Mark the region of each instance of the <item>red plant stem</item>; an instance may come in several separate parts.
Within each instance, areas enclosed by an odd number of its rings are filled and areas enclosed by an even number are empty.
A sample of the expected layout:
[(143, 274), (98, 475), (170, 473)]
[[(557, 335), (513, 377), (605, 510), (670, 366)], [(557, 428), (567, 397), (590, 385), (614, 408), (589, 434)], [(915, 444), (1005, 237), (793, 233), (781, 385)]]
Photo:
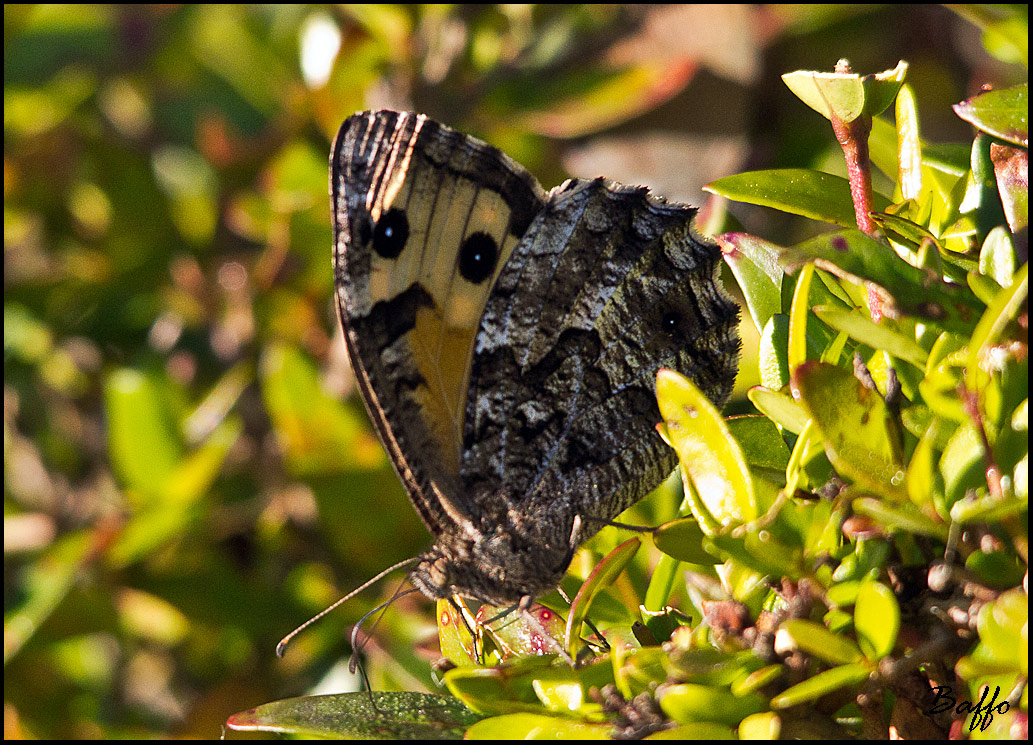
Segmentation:
[(836, 137), (843, 150), (847, 166), (857, 226), (868, 235), (874, 235), (876, 227), (869, 214), (874, 208), (868, 141), (872, 122), (870, 115), (863, 114), (847, 124), (832, 113), (831, 120)]
[[(833, 113), (830, 117), (835, 135), (844, 153), (855, 211), (855, 218), (859, 229), (870, 236), (875, 236), (877, 227), (870, 214), (874, 209), (874, 202), (868, 141), (873, 119), (867, 114), (862, 114), (850, 122), (844, 122)], [(878, 322), (882, 315), (882, 302), (876, 291), (868, 287), (867, 296), (869, 307), (873, 320)]]

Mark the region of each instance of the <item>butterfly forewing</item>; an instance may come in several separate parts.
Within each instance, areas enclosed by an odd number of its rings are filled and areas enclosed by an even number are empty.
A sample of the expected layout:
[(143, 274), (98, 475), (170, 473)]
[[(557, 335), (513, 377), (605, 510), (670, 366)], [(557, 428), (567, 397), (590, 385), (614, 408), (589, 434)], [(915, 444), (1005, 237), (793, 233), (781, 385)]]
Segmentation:
[(416, 114), (382, 111), (357, 114), (345, 121), (336, 139), (330, 168), (335, 232), (335, 275), (340, 313), (348, 345), (372, 419), (412, 499), (428, 527), (436, 531), (445, 523), (444, 513), (467, 513), (470, 506), (456, 488), (472, 344), (482, 312), (498, 273), (543, 203), (544, 191), (524, 169), (495, 149)]

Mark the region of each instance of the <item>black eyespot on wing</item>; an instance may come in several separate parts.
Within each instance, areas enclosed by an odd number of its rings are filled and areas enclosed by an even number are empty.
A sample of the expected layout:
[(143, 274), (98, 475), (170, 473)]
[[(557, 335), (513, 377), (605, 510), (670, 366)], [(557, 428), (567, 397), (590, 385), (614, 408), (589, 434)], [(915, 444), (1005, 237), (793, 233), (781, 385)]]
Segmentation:
[(404, 211), (396, 208), (390, 208), (376, 224), (373, 233), (373, 249), (380, 256), (387, 259), (393, 259), (399, 256), (405, 247), (409, 236), (409, 224)]
[(483, 232), (475, 232), (468, 236), (461, 247), (458, 260), (460, 274), (468, 281), (474, 284), (479, 284), (492, 276), (498, 260), (499, 252), (497, 244), (491, 236)]

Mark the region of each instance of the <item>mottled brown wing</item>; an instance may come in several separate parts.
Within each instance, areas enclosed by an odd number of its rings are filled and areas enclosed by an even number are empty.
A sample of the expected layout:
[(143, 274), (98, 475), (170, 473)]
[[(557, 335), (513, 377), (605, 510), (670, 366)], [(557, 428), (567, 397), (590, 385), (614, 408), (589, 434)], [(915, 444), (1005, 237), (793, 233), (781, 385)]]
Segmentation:
[(335, 237), (334, 266), (339, 311), (348, 347), (367, 409), (417, 511), (436, 535), (446, 526), (465, 520), (476, 505), (459, 489), (458, 476), (467, 385), (474, 337), (485, 305), (503, 265), (544, 203), (545, 192), (523, 168), (493, 147), (416, 114), (382, 111), (357, 114), (344, 121), (335, 141), (331, 162), (331, 193)]
[[(674, 467), (677, 457), (654, 430), (661, 418), (655, 400), (655, 376), (660, 366), (676, 369), (691, 378), (718, 406), (728, 398), (735, 378), (740, 342), (737, 335), (738, 307), (718, 283), (720, 248), (694, 237), (689, 228), (695, 209), (651, 197), (644, 188), (629, 188), (599, 179), (568, 183), (556, 189), (506, 264), (490, 297), (476, 339), (468, 397), (461, 474), (463, 492), (478, 497), (496, 488), (528, 518), (549, 514), (612, 519), (662, 481)], [(586, 525), (588, 535), (601, 526)]]

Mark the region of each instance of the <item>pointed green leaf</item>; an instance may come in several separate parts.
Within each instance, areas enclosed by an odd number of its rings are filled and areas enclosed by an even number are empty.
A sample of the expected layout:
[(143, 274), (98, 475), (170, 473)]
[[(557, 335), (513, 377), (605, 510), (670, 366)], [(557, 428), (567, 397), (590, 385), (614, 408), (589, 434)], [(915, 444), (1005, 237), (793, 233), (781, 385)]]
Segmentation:
[(895, 114), (897, 133), (898, 159), (898, 171), (897, 175), (902, 199), (918, 199), (922, 192), (922, 158), (916, 97), (910, 85), (904, 83), (898, 92), (895, 103)]
[(780, 313), (776, 313), (769, 318), (762, 332), (759, 346), (758, 361), (761, 381), (764, 386), (773, 390), (779, 390), (788, 384), (790, 374), (788, 353), (789, 341), (790, 317)]
[(881, 287), (888, 293), (897, 312), (937, 323), (945, 328), (966, 334), (970, 332), (971, 320), (983, 307), (968, 289), (933, 280), (924, 270), (912, 266), (902, 259), (890, 248), (858, 231), (838, 231), (821, 235), (790, 248), (783, 257), (788, 266), (802, 266), (811, 261), (838, 276), (858, 284), (871, 282)]
[(533, 681), (542, 675), (551, 667), (554, 655), (544, 657), (534, 656), (520, 658), (504, 666), (494, 667), (456, 667), (444, 673), (443, 678), (450, 693), (471, 709), (485, 715), (513, 713), (525, 711), (536, 712), (541, 710), (541, 703), (534, 689)]
[(110, 455), (115, 471), (125, 485), (141, 495), (163, 492), (183, 454), (183, 443), (171, 410), (170, 402), (163, 397), (160, 384), (145, 373), (123, 367), (107, 377), (104, 388)]
[(911, 504), (892, 505), (880, 499), (872, 498), (858, 498), (851, 503), (855, 512), (871, 517), (888, 530), (929, 536), (944, 541), (948, 539), (948, 528), (944, 523), (935, 521), (921, 513)]
[(772, 698), (770, 704), (772, 709), (779, 710), (814, 700), (845, 687), (856, 686), (868, 678), (870, 674), (869, 668), (864, 663), (854, 663), (836, 667), (817, 674), (800, 683), (789, 688)]
[(988, 91), (953, 106), (958, 116), (972, 124), (979, 129), (1001, 139), (1028, 149), (1028, 82), (1010, 88)]
[(1028, 262), (1016, 272), (1012, 285), (1001, 290), (987, 308), (972, 334), (969, 346), (969, 354), (966, 372), (966, 386), (973, 391), (980, 389), (979, 376), (982, 371), (982, 365), (989, 349), (995, 344), (1008, 324), (1017, 317), (1028, 295)]
[(613, 728), (609, 723), (591, 723), (570, 719), (566, 717), (527, 712), (501, 715), (485, 719), (473, 725), (466, 731), (465, 739), (474, 740), (520, 740), (551, 739), (576, 740), (609, 739)]
[(803, 267), (798, 278), (791, 305), (787, 347), (787, 358), (790, 374), (805, 362), (808, 356), (807, 331), (808, 316), (810, 309), (809, 294), (815, 270), (814, 264), (808, 264)]
[(593, 601), (600, 591), (612, 584), (638, 551), (641, 544), (640, 538), (634, 537), (618, 546), (599, 562), (587, 579), (582, 585), (572, 603), (565, 627), (564, 638), (568, 653), (575, 658), (581, 646), (581, 629)]
[[(856, 219), (848, 179), (809, 169), (776, 169), (742, 173), (718, 179), (705, 186), (704, 190), (737, 201), (775, 208), (785, 212), (846, 227), (856, 227)], [(885, 211), (891, 204), (890, 200), (879, 194), (874, 195), (875, 209)]]

